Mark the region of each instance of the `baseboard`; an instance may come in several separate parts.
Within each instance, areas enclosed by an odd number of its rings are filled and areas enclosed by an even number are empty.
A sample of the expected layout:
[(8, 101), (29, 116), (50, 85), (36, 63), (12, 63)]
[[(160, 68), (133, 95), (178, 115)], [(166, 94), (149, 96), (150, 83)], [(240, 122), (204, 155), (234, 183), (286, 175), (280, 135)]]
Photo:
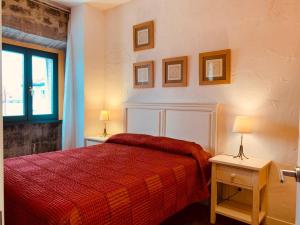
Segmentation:
[(296, 225), (293, 223), (287, 222), (282, 220), (267, 216), (265, 220), (265, 223), (263, 224), (268, 225)]

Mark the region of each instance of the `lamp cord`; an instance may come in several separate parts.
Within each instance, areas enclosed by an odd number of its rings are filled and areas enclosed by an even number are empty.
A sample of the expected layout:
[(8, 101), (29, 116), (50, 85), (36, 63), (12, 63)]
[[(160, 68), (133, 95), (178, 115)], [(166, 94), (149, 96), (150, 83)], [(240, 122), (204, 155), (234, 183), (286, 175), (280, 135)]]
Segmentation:
[(240, 190), (239, 188), (233, 193), (230, 195), (229, 195), (225, 198), (223, 198), (224, 194), (224, 185), (221, 185), (221, 193), (222, 199), (218, 201), (218, 204), (222, 203), (231, 199), (237, 195), (238, 193), (239, 195)]
[(218, 203), (218, 204), (222, 203), (231, 199), (235, 196), (240, 192), (238, 189), (237, 191), (223, 199), (221, 199)]

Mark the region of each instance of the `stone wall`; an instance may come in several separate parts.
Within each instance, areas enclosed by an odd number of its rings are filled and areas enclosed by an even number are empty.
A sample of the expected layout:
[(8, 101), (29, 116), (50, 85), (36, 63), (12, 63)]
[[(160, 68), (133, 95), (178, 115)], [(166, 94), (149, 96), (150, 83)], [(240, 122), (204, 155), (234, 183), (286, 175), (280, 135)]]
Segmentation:
[(4, 123), (4, 131), (3, 135), (4, 143), (4, 158), (14, 157), (39, 153), (53, 151), (61, 149), (62, 133), (62, 125), (60, 121), (56, 123), (42, 123), (38, 124), (20, 123), (13, 124), (11, 123)]
[(54, 7), (48, 6), (38, 1), (28, 0), (2, 0), (2, 25), (9, 28), (26, 33), (58, 41), (66, 42), (67, 38), (68, 21), (69, 17), (69, 13), (59, 9), (55, 9)]
[[(69, 13), (64, 11), (47, 5), (36, 0), (2, 0), (2, 25), (3, 37), (14, 39), (18, 41), (39, 44), (48, 47), (63, 49), (66, 45)], [(56, 123), (31, 124), (27, 123), (4, 123), (4, 130), (3, 134), (4, 138), (4, 157), (6, 158), (51, 151), (61, 149), (61, 122)]]

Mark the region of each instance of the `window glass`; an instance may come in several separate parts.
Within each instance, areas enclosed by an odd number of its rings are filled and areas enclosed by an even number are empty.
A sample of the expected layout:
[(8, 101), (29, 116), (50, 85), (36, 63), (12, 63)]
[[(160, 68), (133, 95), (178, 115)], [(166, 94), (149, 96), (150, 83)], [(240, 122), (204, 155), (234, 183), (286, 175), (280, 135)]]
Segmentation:
[(53, 113), (53, 77), (54, 73), (53, 68), (53, 59), (42, 57), (36, 56), (32, 56), (32, 85), (31, 89), (32, 101), (32, 115), (47, 115)]
[(24, 114), (24, 58), (24, 54), (16, 52), (6, 51), (2, 51), (2, 100), (3, 116), (23, 116)]

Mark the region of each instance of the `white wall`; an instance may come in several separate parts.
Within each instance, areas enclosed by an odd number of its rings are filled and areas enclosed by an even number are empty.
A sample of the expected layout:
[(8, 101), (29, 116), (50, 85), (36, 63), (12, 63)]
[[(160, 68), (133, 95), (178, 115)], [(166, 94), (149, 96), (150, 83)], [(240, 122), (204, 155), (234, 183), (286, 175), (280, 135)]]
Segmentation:
[(85, 65), (85, 91), (84, 89), (85, 94), (84, 98), (85, 104), (85, 136), (100, 135), (103, 130), (101, 129), (103, 125), (99, 120), (100, 111), (103, 109), (104, 93), (104, 14), (98, 10), (86, 4), (84, 7), (85, 16), (84, 27)]
[[(2, 108), (2, 104), (0, 104), (0, 211), (4, 212), (4, 203), (3, 184), (3, 178), (4, 180), (3, 173), (3, 127)], [(1, 58), (2, 54), (0, 54), (0, 90), (2, 90), (2, 64)], [(0, 99), (2, 103), (2, 91), (0, 93)], [(2, 25), (2, 18), (0, 18), (0, 25)], [(2, 44), (2, 34), (0, 37), (1, 42)], [(2, 13), (2, 9), (0, 7), (0, 13)], [(2, 46), (1, 44), (0, 49), (2, 52)], [(4, 218), (0, 218), (0, 220), (2, 219)], [(0, 32), (1, 34), (1, 30)], [(4, 225), (4, 222), (3, 223)]]
[[(134, 0), (129, 3), (105, 12), (105, 105), (111, 112), (110, 132), (122, 132), (122, 103), (126, 101), (161, 102), (218, 102), (224, 105), (220, 122), (221, 136), (219, 146), (220, 152), (234, 153), (238, 152), (239, 136), (231, 132), (235, 114), (248, 114), (253, 116), (255, 120), (255, 133), (245, 136), (245, 153), (250, 156), (271, 159), (277, 162), (272, 166), (270, 184), (269, 216), (290, 222), (294, 222), (295, 194), (295, 182), (291, 178), (283, 185), (278, 182), (278, 167), (292, 167), (296, 165), (297, 153), (299, 99), (300, 93), (300, 0), (248, 0), (244, 1), (236, 0), (215, 0), (211, 1), (203, 0)], [(225, 49), (232, 48), (232, 84), (228, 85), (198, 86), (198, 54), (202, 52)], [(162, 70), (161, 59), (167, 57), (184, 56), (189, 55), (189, 86), (185, 88), (162, 88)], [(150, 20), (155, 20), (155, 49), (134, 53), (132, 45), (132, 26)], [(133, 89), (132, 72), (132, 63), (146, 60), (155, 60), (155, 88), (142, 90)]]

